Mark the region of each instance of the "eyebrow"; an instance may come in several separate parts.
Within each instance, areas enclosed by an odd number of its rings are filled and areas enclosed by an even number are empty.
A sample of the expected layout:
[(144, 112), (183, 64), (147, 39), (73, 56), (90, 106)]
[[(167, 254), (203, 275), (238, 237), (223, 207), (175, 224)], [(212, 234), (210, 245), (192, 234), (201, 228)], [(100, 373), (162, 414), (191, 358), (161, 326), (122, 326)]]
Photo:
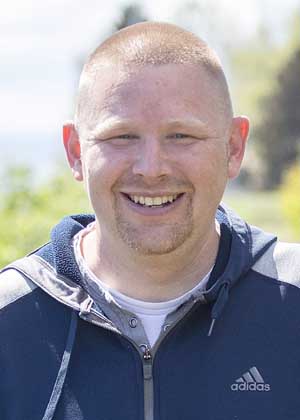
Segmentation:
[(88, 140), (93, 140), (101, 137), (105, 138), (105, 135), (107, 135), (114, 131), (123, 130), (128, 130), (128, 129), (132, 130), (133, 128), (132, 120), (127, 119), (111, 118), (107, 118), (107, 119), (96, 126), (94, 130), (93, 129), (91, 133)]
[(166, 125), (169, 129), (173, 129), (182, 128), (184, 125), (184, 128), (199, 129), (204, 129), (202, 130), (208, 129), (208, 126), (202, 121), (196, 118), (190, 118), (186, 119), (175, 119), (167, 121)]

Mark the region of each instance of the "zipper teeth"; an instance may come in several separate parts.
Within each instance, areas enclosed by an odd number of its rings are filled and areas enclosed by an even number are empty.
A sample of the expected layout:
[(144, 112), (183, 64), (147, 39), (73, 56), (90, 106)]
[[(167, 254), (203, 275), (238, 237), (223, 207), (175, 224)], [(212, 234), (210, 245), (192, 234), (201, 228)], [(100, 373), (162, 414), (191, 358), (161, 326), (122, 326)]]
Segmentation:
[(169, 329), (165, 331), (155, 344), (152, 350), (152, 352), (146, 344), (144, 351), (131, 339), (123, 334), (119, 330), (114, 327), (112, 322), (110, 322), (99, 313), (91, 308), (89, 313), (106, 321), (107, 324), (112, 326), (111, 330), (107, 325), (100, 324), (96, 321), (92, 319), (88, 319), (88, 316), (85, 317), (86, 320), (110, 331), (118, 333), (120, 337), (130, 342), (140, 355), (142, 361), (144, 390), (144, 420), (154, 420), (154, 393), (153, 370), (153, 366), (154, 358), (158, 349), (161, 344), (174, 329), (176, 327), (185, 320), (187, 314), (192, 314), (197, 309), (198, 305), (201, 301), (198, 300), (192, 303), (192, 307), (188, 308), (181, 318), (171, 325)]
[[(197, 300), (188, 308), (181, 318), (171, 325), (171, 327), (160, 337), (151, 351), (147, 345), (144, 351), (141, 355), (141, 348), (137, 346), (137, 344), (129, 338), (123, 335), (122, 336), (133, 344), (133, 345), (138, 351), (142, 358), (143, 369), (144, 391), (144, 420), (154, 420), (154, 389), (153, 372), (153, 368), (154, 358), (158, 349), (161, 344), (174, 329), (177, 326), (186, 318), (187, 314), (192, 314), (197, 308), (201, 304), (201, 300)], [(148, 398), (145, 397), (148, 395)], [(150, 371), (149, 373), (148, 368)]]

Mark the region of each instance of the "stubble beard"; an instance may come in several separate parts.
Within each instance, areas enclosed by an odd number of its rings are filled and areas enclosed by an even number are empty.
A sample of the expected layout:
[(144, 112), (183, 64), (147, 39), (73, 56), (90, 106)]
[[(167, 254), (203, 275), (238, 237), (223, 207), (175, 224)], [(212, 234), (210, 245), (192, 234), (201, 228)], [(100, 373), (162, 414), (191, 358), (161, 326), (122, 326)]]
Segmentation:
[(126, 220), (118, 207), (115, 208), (117, 231), (124, 243), (139, 254), (147, 256), (154, 255), (161, 255), (170, 253), (180, 247), (192, 234), (194, 225), (193, 224), (192, 209), (190, 201), (187, 205), (185, 213), (182, 218), (182, 222), (149, 224), (139, 225)]

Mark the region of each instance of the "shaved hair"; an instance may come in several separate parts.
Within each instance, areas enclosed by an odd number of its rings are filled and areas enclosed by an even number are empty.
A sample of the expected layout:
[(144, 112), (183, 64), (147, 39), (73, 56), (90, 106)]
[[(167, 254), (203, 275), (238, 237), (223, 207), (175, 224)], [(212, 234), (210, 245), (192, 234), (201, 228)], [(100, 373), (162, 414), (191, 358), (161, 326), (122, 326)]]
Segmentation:
[(212, 79), (212, 83), (218, 87), (219, 100), (223, 102), (223, 107), (226, 111), (227, 117), (232, 118), (232, 106), (227, 83), (220, 61), (215, 52), (202, 40), (194, 34), (173, 24), (154, 22), (144, 22), (129, 26), (115, 33), (98, 46), (94, 52), (90, 55), (83, 69), (80, 80), (75, 115), (75, 128), (79, 128), (82, 113), (89, 104), (89, 96), (96, 78), (101, 77), (101, 72), (111, 67), (123, 68), (129, 71), (138, 67), (149, 66), (157, 66), (169, 64), (190, 65), (195, 65), (205, 70)]

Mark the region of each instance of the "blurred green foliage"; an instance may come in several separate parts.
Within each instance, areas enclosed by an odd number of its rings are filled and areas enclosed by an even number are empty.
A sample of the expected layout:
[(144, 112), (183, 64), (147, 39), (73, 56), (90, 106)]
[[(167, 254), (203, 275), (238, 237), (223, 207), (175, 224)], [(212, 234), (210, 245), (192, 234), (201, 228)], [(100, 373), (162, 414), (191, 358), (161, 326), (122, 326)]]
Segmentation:
[(295, 164), (286, 171), (283, 177), (283, 181), (280, 190), (280, 195), (283, 212), (285, 216), (288, 221), (300, 238), (300, 164)]
[(285, 169), (291, 166), (300, 156), (300, 86), (299, 82), (300, 60), (300, 40), (299, 47), (282, 67), (278, 73), (277, 78), (277, 86), (272, 93), (261, 100), (261, 108), (263, 117), (262, 121), (256, 129), (255, 134), (257, 138), (261, 159), (264, 163), (264, 187), (269, 189), (278, 186), (281, 182), (282, 177)]
[(251, 134), (251, 140), (249, 144), (250, 158), (246, 163), (248, 178), (252, 185), (265, 189), (272, 189), (278, 187), (281, 181), (281, 177), (284, 170), (294, 163), (300, 155), (300, 87), (299, 80), (300, 58), (300, 40), (299, 36), (300, 14), (295, 13), (290, 25), (288, 38), (285, 43), (277, 44), (272, 43), (272, 38), (263, 26), (258, 32), (256, 38), (252, 39), (249, 45), (234, 49), (231, 54), (231, 60), (233, 77), (232, 84), (233, 102), (236, 106), (236, 113), (249, 115), (252, 127)]
[(299, 232), (296, 231), (288, 219), (286, 218), (282, 208), (280, 192), (279, 190), (267, 191), (257, 191), (241, 189), (237, 190), (230, 190), (226, 192), (224, 199), (225, 203), (232, 208), (246, 221), (251, 224), (259, 227), (268, 232), (275, 234), (281, 241), (290, 242), (300, 242), (300, 237)]
[(272, 40), (272, 34), (262, 25), (257, 32), (257, 35), (240, 47), (232, 48), (229, 52), (231, 75), (229, 82), (236, 114), (245, 114), (249, 116), (253, 125), (261, 124), (263, 117), (260, 104), (262, 99), (272, 94), (278, 85), (277, 75), (284, 66), (291, 58), (299, 46), (300, 13), (295, 13), (291, 18), (287, 40), (283, 43), (274, 43)]
[(9, 169), (2, 178), (5, 182), (0, 191), (0, 268), (9, 262), (25, 255), (32, 250), (48, 241), (51, 229), (64, 215), (91, 211), (88, 204), (88, 200), (82, 190), (82, 186), (78, 184), (72, 179), (71, 175), (64, 170), (58, 170), (58, 175), (46, 183), (35, 187), (32, 172), (27, 168), (18, 167)]

